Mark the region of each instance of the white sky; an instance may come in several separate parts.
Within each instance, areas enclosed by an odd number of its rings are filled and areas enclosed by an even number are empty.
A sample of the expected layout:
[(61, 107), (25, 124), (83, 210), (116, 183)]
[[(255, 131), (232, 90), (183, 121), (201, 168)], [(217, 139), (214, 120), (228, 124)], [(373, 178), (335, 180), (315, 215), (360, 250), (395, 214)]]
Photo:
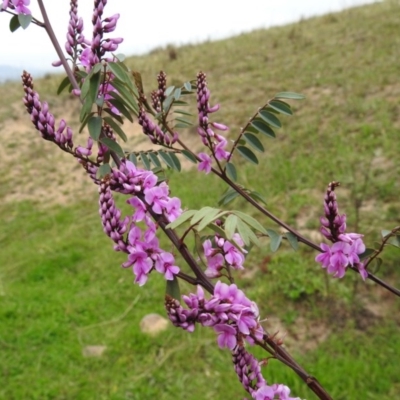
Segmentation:
[[(371, 0), (247, 0), (243, 2), (235, 2), (223, 0), (203, 0), (199, 2), (184, 0), (154, 1), (116, 0), (109, 0), (103, 16), (107, 17), (117, 13), (121, 14), (116, 30), (107, 37), (123, 37), (124, 41), (116, 52), (128, 55), (144, 53), (156, 47), (171, 43), (175, 44), (196, 43), (210, 39), (220, 39), (258, 28), (280, 25), (307, 17), (340, 10), (348, 7), (375, 2)], [(31, 24), (25, 31), (20, 28), (13, 35), (8, 28), (10, 15), (3, 12), (0, 15), (0, 35), (1, 43), (0, 64), (27, 69), (54, 70), (51, 64), (57, 57), (43, 29)], [(57, 36), (63, 46), (66, 40), (65, 34), (68, 23), (69, 0), (43, 0)], [(86, 37), (91, 38), (91, 13), (93, 0), (79, 0), (79, 13), (84, 19)], [(36, 0), (31, 0), (30, 8), (37, 19), (42, 20)]]

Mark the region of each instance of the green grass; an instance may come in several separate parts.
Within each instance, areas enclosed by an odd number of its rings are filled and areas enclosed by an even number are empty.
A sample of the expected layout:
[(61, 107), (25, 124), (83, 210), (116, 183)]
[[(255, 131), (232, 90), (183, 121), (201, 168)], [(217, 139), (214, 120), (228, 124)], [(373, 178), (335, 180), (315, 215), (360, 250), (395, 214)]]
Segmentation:
[[(264, 194), (271, 211), (308, 234), (317, 230), (323, 192), (329, 181), (338, 179), (343, 185), (337, 192), (341, 211), (347, 213), (350, 231), (365, 232), (368, 244), (378, 239), (380, 229), (389, 229), (399, 224), (399, 111), (398, 100), (400, 91), (398, 63), (400, 8), (395, 2), (384, 2), (317, 18), (282, 27), (245, 34), (228, 40), (178, 48), (176, 61), (169, 59), (167, 50), (160, 49), (147, 56), (129, 58), (129, 65), (142, 73), (147, 93), (156, 86), (155, 75), (163, 68), (171, 79), (170, 84), (179, 84), (193, 78), (200, 68), (207, 73), (213, 102), (221, 102), (222, 109), (213, 118), (229, 125), (232, 139), (260, 105), (279, 91), (291, 90), (306, 94), (306, 101), (294, 103), (295, 117), (283, 119), (283, 127), (276, 140), (262, 140), (267, 150), (256, 168), (237, 158), (234, 162), (240, 167), (239, 182)], [(85, 199), (66, 206), (46, 205), (45, 197), (37, 202), (6, 202), (7, 196), (11, 191), (27, 190), (13, 175), (13, 169), (34, 170), (37, 177), (50, 186), (54, 182), (46, 178), (46, 163), (29, 164), (29, 158), (35, 156), (45, 160), (46, 151), (33, 144), (27, 154), (18, 156), (3, 169), (0, 191), (1, 244), (0, 261), (0, 399), (208, 399), (242, 398), (244, 394), (232, 369), (229, 352), (217, 349), (214, 334), (205, 328), (189, 334), (172, 327), (154, 339), (139, 331), (141, 317), (153, 311), (164, 315), (163, 300), (165, 280), (154, 274), (144, 288), (134, 285), (132, 271), (120, 268), (125, 256), (112, 251), (112, 245), (102, 232), (97, 213), (97, 201), (92, 189)], [(297, 254), (286, 247), (272, 255), (266, 241), (265, 246), (250, 253), (246, 266), (253, 274), (237, 279), (250, 298), (257, 301), (267, 329), (273, 329), (274, 318), (279, 318), (288, 331), (287, 346), (309, 373), (317, 377), (335, 399), (394, 399), (400, 396), (400, 367), (396, 361), (400, 351), (399, 330), (400, 322), (398, 302), (371, 283), (363, 284), (355, 274), (348, 274), (341, 282), (328, 277), (314, 262), (315, 253), (303, 248)], [(173, 195), (180, 196), (185, 207), (196, 208), (214, 204), (226, 187), (211, 176), (186, 171), (168, 174)], [(294, 395), (311, 400), (316, 398), (291, 370), (271, 359), (265, 373), (269, 382), (284, 382), (291, 387)], [(1, 88), (0, 117), (2, 130), (22, 116), (22, 106), (15, 102), (21, 97), (20, 86), (9, 84)], [(55, 98), (58, 77), (36, 82), (42, 99), (48, 98), (57, 118), (62, 116), (64, 100)], [(398, 251), (392, 247), (384, 255), (384, 262), (378, 274), (399, 288)], [(88, 345), (103, 345), (107, 347), (103, 357), (84, 358), (81, 351)], [(6, 147), (8, 154), (19, 151), (15, 137)], [(231, 208), (250, 210), (243, 201), (237, 199)], [(381, 306), (378, 315), (370, 312), (371, 306)], [(254, 213), (266, 227), (275, 226)], [(49, 159), (47, 169), (58, 169)], [(192, 289), (183, 284), (182, 293)], [(266, 355), (255, 349), (260, 358)]]

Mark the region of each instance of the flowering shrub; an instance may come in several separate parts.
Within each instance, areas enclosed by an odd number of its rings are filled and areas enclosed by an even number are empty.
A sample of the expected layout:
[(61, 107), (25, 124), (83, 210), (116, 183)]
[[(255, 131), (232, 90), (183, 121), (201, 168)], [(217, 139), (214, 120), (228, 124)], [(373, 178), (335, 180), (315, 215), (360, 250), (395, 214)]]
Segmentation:
[[(87, 127), (89, 134), (85, 145), (77, 145), (73, 131), (63, 118), (57, 123), (46, 102), (42, 102), (34, 88), (32, 76), (27, 72), (22, 73), (24, 104), (34, 126), (45, 140), (52, 142), (60, 149), (76, 159), (99, 188), (99, 212), (104, 232), (114, 243), (114, 251), (126, 253), (126, 260), (121, 267), (133, 269), (134, 282), (143, 287), (154, 270), (162, 274), (167, 282), (165, 301), (166, 311), (173, 325), (192, 333), (197, 324), (214, 329), (218, 346), (231, 352), (234, 369), (244, 389), (255, 399), (292, 399), (289, 388), (283, 384), (268, 384), (262, 375), (261, 367), (266, 364), (265, 360), (258, 361), (248, 350), (251, 346), (259, 346), (273, 357), (291, 368), (304, 380), (320, 399), (331, 398), (319, 382), (304, 371), (282, 346), (282, 340), (269, 334), (261, 324), (258, 307), (234, 282), (235, 271), (245, 269), (247, 255), (253, 245), (260, 246), (260, 238), (268, 238), (273, 251), (278, 250), (283, 237), (296, 249), (299, 241), (320, 253), (314, 259), (336, 278), (343, 278), (347, 270), (358, 272), (363, 280), (370, 279), (396, 295), (400, 292), (370, 272), (367, 266), (383, 251), (386, 244), (399, 234), (399, 227), (385, 233), (378, 249), (366, 249), (362, 234), (346, 232), (346, 215), (339, 214), (335, 191), (339, 184), (331, 181), (325, 195), (321, 232), (332, 244), (316, 245), (266, 209), (259, 194), (238, 184), (238, 175), (233, 156), (239, 155), (249, 162), (259, 163), (251, 148), (263, 149), (257, 134), (275, 137), (274, 128), (281, 126), (279, 116), (292, 114), (291, 106), (285, 100), (302, 99), (301, 95), (290, 92), (279, 93), (260, 108), (235, 138), (228, 136), (228, 126), (211, 120), (211, 115), (219, 111), (220, 105), (210, 105), (211, 95), (204, 72), (199, 72), (196, 79), (185, 82), (181, 87), (167, 86), (167, 76), (162, 70), (157, 77), (157, 89), (152, 91), (150, 104), (145, 94), (140, 74), (127, 68), (121, 57), (114, 54), (123, 38), (104, 38), (116, 29), (119, 15), (103, 16), (107, 0), (94, 0), (91, 39), (85, 36), (83, 20), (79, 17), (77, 0), (71, 0), (70, 17), (64, 54), (56, 41), (42, 1), (38, 0), (44, 23), (30, 16), (29, 0), (5, 0), (0, 9), (12, 15), (12, 29), (35, 24), (46, 29), (58, 53), (59, 59), (53, 66), (63, 66), (67, 75), (59, 90), (67, 89), (81, 101), (81, 130)], [(224, 206), (235, 196), (240, 196), (267, 218), (278, 224), (284, 233), (265, 228), (263, 224), (242, 211), (205, 207), (199, 210), (183, 210), (180, 198), (171, 196), (172, 190), (160, 172), (162, 163), (172, 169), (181, 170), (179, 155), (184, 156), (197, 165), (198, 171), (214, 175), (230, 186), (221, 201)], [(197, 132), (204, 149), (196, 155), (181, 139), (179, 130), (192, 124), (179, 107), (189, 95), (197, 95)], [(138, 154), (133, 151), (125, 151), (120, 144), (126, 137), (121, 125), (125, 119), (132, 121), (136, 117), (145, 135), (160, 148)], [(192, 274), (183, 273), (173, 253), (161, 248), (158, 236), (162, 230), (191, 269)], [(188, 250), (186, 236), (192, 232), (198, 237), (203, 230), (208, 233), (202, 237), (201, 255), (194, 255)], [(128, 196), (126, 202), (133, 208), (130, 215), (123, 217), (114, 200), (114, 193)], [(195, 293), (179, 296), (179, 279), (196, 286)], [(179, 235), (180, 227), (187, 225), (184, 235)]]

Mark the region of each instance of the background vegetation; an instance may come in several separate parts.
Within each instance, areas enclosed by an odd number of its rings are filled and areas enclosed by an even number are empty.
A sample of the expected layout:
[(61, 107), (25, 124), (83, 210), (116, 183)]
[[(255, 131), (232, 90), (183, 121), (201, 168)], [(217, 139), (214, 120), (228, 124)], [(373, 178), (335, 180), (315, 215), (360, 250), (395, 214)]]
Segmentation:
[[(0, 255), (0, 399), (225, 399), (245, 396), (231, 366), (229, 352), (217, 348), (214, 334), (202, 328), (191, 335), (172, 327), (155, 338), (141, 332), (138, 325), (143, 316), (152, 312), (163, 314), (164, 279), (154, 274), (143, 289), (134, 285), (131, 271), (119, 268), (125, 257), (112, 251), (112, 245), (102, 232), (97, 211), (96, 187), (90, 186), (74, 161), (58, 153), (55, 147), (39, 138), (22, 109), (20, 84), (8, 83), (0, 87), (1, 170), (0, 183), (1, 250)], [(157, 85), (154, 78), (160, 69), (166, 70), (172, 85), (194, 78), (200, 67), (207, 74), (213, 102), (222, 106), (215, 119), (229, 125), (232, 138), (257, 108), (279, 91), (289, 90), (306, 94), (306, 101), (294, 103), (295, 115), (285, 120), (276, 140), (263, 140), (266, 151), (258, 168), (242, 163), (239, 182), (264, 194), (269, 209), (317, 241), (323, 193), (329, 181), (338, 179), (343, 185), (337, 192), (340, 210), (347, 213), (350, 231), (364, 232), (369, 245), (379, 238), (380, 229), (389, 229), (399, 224), (399, 161), (400, 35), (400, 7), (397, 2), (386, 1), (281, 27), (244, 34), (228, 40), (178, 48), (157, 49), (147, 56), (129, 58), (128, 65), (141, 72), (148, 92)], [(352, 272), (340, 281), (329, 278), (314, 262), (315, 253), (303, 247), (296, 254), (287, 247), (272, 255), (267, 242), (261, 250), (254, 249), (248, 258), (247, 269), (238, 281), (248, 295), (259, 303), (267, 330), (287, 332), (285, 344), (305, 368), (319, 379), (336, 400), (359, 399), (391, 399), (400, 398), (400, 326), (399, 301), (370, 282), (364, 283)], [(173, 194), (182, 198), (185, 207), (192, 208), (215, 204), (225, 188), (213, 178), (187, 168), (182, 174), (168, 173)], [(49, 75), (35, 86), (58, 119), (66, 113), (75, 126), (77, 106), (69, 96), (59, 99), (54, 95), (61, 77)], [(264, 372), (269, 382), (286, 382), (300, 398), (316, 399), (293, 372), (271, 359)], [(398, 251), (391, 249), (384, 256), (384, 262), (377, 274), (399, 288)], [(83, 357), (83, 349), (89, 345), (105, 345), (107, 351), (100, 357)], [(195, 147), (198, 140), (194, 130), (185, 133)], [(133, 126), (130, 143), (142, 142)], [(229, 207), (239, 209), (247, 206), (238, 200)], [(192, 290), (186, 285), (181, 292)]]

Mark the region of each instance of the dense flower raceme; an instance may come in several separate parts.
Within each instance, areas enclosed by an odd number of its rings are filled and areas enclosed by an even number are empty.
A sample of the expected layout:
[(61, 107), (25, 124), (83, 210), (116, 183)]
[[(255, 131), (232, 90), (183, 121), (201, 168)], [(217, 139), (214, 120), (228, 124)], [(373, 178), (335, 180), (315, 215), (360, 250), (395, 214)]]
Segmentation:
[(55, 117), (49, 112), (49, 108), (46, 102), (41, 103), (38, 93), (34, 90), (33, 81), (31, 75), (24, 70), (22, 77), (23, 87), (25, 94), (23, 100), (25, 106), (31, 117), (32, 122), (36, 128), (41, 134), (43, 138), (53, 142), (63, 149), (72, 152), (73, 146), (72, 129), (65, 124), (67, 123), (63, 120), (60, 121), (58, 129), (55, 128)]
[[(117, 61), (113, 55), (106, 55), (110, 53), (117, 51), (118, 45), (124, 40), (121, 38), (111, 38), (103, 39), (104, 33), (109, 33), (115, 30), (120, 15), (118, 14), (102, 19), (103, 13), (107, 0), (95, 0), (93, 14), (92, 18), (93, 30), (92, 40), (88, 40), (83, 33), (83, 20), (78, 16), (77, 7), (77, 0), (72, 0), (70, 6), (70, 18), (67, 31), (67, 41), (65, 45), (66, 52), (73, 58), (74, 65), (78, 59), (80, 63), (85, 69), (88, 74), (95, 65), (103, 60), (108, 62), (113, 61)], [(120, 111), (109, 101), (112, 99), (111, 92), (118, 92), (112, 84), (115, 75), (108, 71), (102, 84), (99, 86), (98, 97), (103, 98), (105, 102), (114, 114), (121, 115)], [(62, 61), (55, 61), (52, 66), (60, 66)], [(81, 91), (74, 88), (73, 93), (79, 96)]]
[[(132, 266), (136, 277), (135, 281), (141, 285), (145, 283), (150, 272), (154, 269), (163, 274), (166, 279), (172, 279), (179, 271), (172, 254), (164, 251), (159, 248), (158, 240), (155, 236), (157, 227), (149, 215), (148, 206), (156, 214), (163, 215), (170, 223), (182, 213), (180, 200), (176, 197), (170, 198), (168, 185), (164, 182), (157, 185), (157, 177), (153, 172), (139, 169), (130, 161), (123, 161), (119, 170), (113, 170), (108, 181), (100, 184), (100, 213), (104, 230), (115, 243), (115, 250), (128, 253), (128, 261), (123, 264), (124, 267)], [(93, 141), (90, 137), (86, 146), (77, 146), (74, 150), (72, 129), (68, 127), (63, 119), (56, 131), (54, 117), (49, 111), (47, 103), (41, 103), (38, 94), (33, 89), (32, 77), (24, 71), (23, 78), (23, 84), (25, 93), (24, 102), (35, 128), (40, 131), (43, 138), (53, 142), (61, 148), (76, 156), (96, 184), (101, 182), (96, 176), (97, 168), (87, 157), (91, 155), (93, 150)], [(134, 195), (127, 201), (136, 210), (131, 218), (121, 219), (121, 213), (115, 205), (110, 187), (114, 190), (125, 194)], [(101, 143), (98, 148), (97, 161), (102, 161), (107, 148)], [(109, 126), (106, 125), (103, 129), (104, 134), (111, 139), (115, 138)], [(138, 225), (142, 221), (147, 228), (142, 232)], [(139, 199), (139, 195), (143, 197), (143, 201)], [(123, 236), (128, 232), (127, 239)]]
[(84, 26), (82, 18), (78, 16), (78, 0), (71, 0), (70, 5), (70, 13), (69, 11), (70, 18), (67, 33), (67, 42), (65, 43), (65, 47), (66, 51), (75, 61), (78, 56), (80, 46), (85, 42), (83, 31)]
[(284, 385), (268, 386), (262, 376), (259, 362), (249, 353), (244, 349), (244, 340), (247, 340), (250, 344), (254, 344), (254, 339), (263, 340), (264, 331), (259, 322), (259, 315), (257, 305), (248, 299), (243, 292), (234, 284), (229, 285), (218, 281), (215, 286), (214, 294), (207, 300), (201, 287), (198, 286), (197, 293), (182, 297), (189, 309), (185, 309), (181, 306), (179, 301), (167, 295), (165, 303), (168, 315), (173, 324), (190, 332), (194, 331), (196, 323), (213, 328), (218, 336), (218, 346), (230, 349), (232, 353), (235, 370), (244, 388), (256, 399), (278, 399), (287, 400), (291, 399), (288, 395), (291, 391)]
[(160, 71), (160, 72), (157, 77), (158, 85), (158, 89), (152, 92), (151, 95), (152, 105), (153, 107), (158, 113), (162, 111), (161, 105), (164, 101), (166, 97), (165, 95), (166, 87), (166, 75), (164, 71)]
[(341, 278), (345, 275), (346, 269), (349, 265), (356, 267), (364, 281), (367, 277), (368, 273), (364, 267), (364, 263), (360, 261), (359, 255), (363, 253), (366, 248), (362, 239), (363, 235), (356, 233), (346, 233), (346, 214), (339, 215), (338, 207), (334, 190), (340, 184), (337, 182), (331, 182), (328, 186), (324, 201), (325, 216), (320, 218), (321, 224), (321, 233), (329, 240), (333, 242), (332, 246), (322, 243), (320, 245), (323, 252), (317, 255), (315, 260), (323, 265), (321, 266), (327, 269), (328, 273), (333, 274), (334, 277)]
[[(197, 76), (197, 96), (198, 118), (198, 132), (202, 139), (203, 144), (209, 148), (213, 157), (218, 161), (229, 160), (231, 154), (226, 149), (228, 143), (226, 138), (214, 132), (214, 130), (224, 131), (228, 130), (228, 127), (222, 124), (215, 122), (209, 122), (209, 114), (218, 111), (220, 105), (216, 105), (212, 107), (209, 104), (210, 92), (207, 86), (206, 76), (202, 71)], [(199, 157), (201, 160), (198, 167), (199, 171), (203, 171), (208, 174), (211, 170), (212, 159), (207, 153), (200, 153)]]
[(31, 13), (30, 9), (26, 6), (29, 6), (30, 2), (30, 0), (3, 0), (2, 4), (0, 7), (0, 11), (9, 8), (14, 11), (18, 14), (23, 14), (30, 15)]
[(139, 102), (139, 110), (138, 123), (142, 126), (142, 130), (145, 135), (149, 137), (152, 143), (162, 145), (170, 146), (178, 140), (178, 134), (176, 133), (171, 137), (168, 133), (163, 131), (157, 124), (153, 122), (147, 114), (142, 104)]
[[(169, 196), (169, 186), (164, 182), (157, 184), (157, 177), (153, 172), (139, 169), (131, 161), (123, 161), (119, 169), (112, 172), (108, 177), (101, 182), (99, 190), (100, 196), (99, 200), (100, 212), (104, 231), (115, 243), (114, 250), (128, 253), (128, 259), (122, 266), (126, 268), (131, 266), (135, 275), (135, 283), (142, 285), (146, 283), (149, 273), (154, 270), (163, 274), (167, 280), (171, 280), (179, 271), (179, 267), (175, 265), (175, 260), (172, 254), (161, 249), (156, 235), (157, 227), (150, 215), (149, 208), (154, 213), (164, 217), (171, 223), (182, 213), (180, 200)], [(133, 196), (127, 201), (135, 210), (132, 216), (121, 220), (121, 212), (116, 206), (112, 195), (111, 188), (116, 191)], [(140, 227), (144, 225), (144, 230)]]
[(107, 61), (112, 61), (114, 57), (104, 58), (107, 52), (114, 52), (117, 50), (118, 46), (123, 40), (122, 38), (110, 38), (104, 39), (103, 37), (105, 33), (113, 32), (115, 29), (120, 15), (118, 14), (102, 19), (104, 8), (107, 4), (107, 0), (95, 0), (92, 18), (93, 29), (92, 40), (79, 40), (83, 32), (75, 30), (75, 22), (76, 16), (71, 17), (68, 32), (73, 32), (79, 36), (76, 38), (68, 39), (68, 42), (76, 42), (80, 41), (83, 50), (80, 56), (80, 60), (82, 64), (86, 69), (88, 73), (95, 64), (99, 63), (103, 58)]
[(260, 400), (271, 400), (275, 399), (284, 400), (301, 400), (298, 398), (290, 397), (290, 390), (286, 385), (278, 384), (268, 385), (262, 375), (261, 370), (261, 363), (250, 353), (246, 351), (245, 347), (241, 346), (237, 346), (232, 352), (232, 359), (236, 373), (245, 390), (251, 394), (253, 399)]

